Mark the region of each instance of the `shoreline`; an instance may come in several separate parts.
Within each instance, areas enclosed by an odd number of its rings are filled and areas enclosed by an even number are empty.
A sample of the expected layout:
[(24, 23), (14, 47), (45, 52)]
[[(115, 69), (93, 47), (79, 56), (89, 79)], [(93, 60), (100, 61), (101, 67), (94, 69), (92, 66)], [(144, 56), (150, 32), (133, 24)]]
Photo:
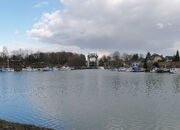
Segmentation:
[(5, 129), (20, 130), (25, 130), (29, 129), (30, 130), (30, 129), (37, 130), (54, 130), (50, 128), (39, 127), (34, 125), (28, 124), (23, 124), (11, 122), (3, 120), (0, 119), (0, 129)]

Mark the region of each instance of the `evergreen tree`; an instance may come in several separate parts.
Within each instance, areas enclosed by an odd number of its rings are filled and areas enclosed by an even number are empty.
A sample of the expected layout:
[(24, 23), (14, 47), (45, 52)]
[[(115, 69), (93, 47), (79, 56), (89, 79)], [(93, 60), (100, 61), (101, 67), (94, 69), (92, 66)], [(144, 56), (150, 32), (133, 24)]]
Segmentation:
[(146, 58), (145, 58), (143, 67), (147, 70), (145, 71), (150, 71), (150, 69), (148, 65), (148, 63), (147, 63), (151, 56), (150, 52), (149, 51), (146, 55)]
[(180, 60), (179, 53), (178, 49), (177, 51), (174, 59), (175, 62), (179, 62)]
[(149, 51), (146, 56), (146, 60), (150, 59), (151, 55)]
[(147, 60), (145, 58), (143, 68), (147, 69), (148, 68), (147, 64)]
[(131, 60), (133, 61), (137, 61), (139, 59), (139, 55), (137, 54), (135, 54), (133, 55)]
[(179, 62), (180, 61), (179, 52), (177, 49), (176, 55), (173, 57), (173, 62)]

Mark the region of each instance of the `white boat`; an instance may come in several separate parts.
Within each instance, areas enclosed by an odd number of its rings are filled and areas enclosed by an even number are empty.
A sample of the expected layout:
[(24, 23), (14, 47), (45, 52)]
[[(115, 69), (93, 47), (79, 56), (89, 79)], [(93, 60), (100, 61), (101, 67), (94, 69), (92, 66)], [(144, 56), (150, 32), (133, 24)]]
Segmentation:
[(10, 68), (1, 68), (1, 71), (4, 72), (14, 72), (14, 69)]
[(126, 72), (126, 68), (122, 67), (117, 70), (120, 72)]
[(26, 68), (22, 68), (22, 71), (26, 71), (27, 69)]
[(150, 72), (152, 73), (156, 73), (158, 70), (158, 68), (154, 67), (156, 68), (151, 69)]
[(105, 70), (104, 67), (100, 66), (99, 68), (98, 66), (98, 69), (103, 70)]
[(132, 68), (128, 68), (127, 67), (126, 72), (131, 72), (132, 70)]
[(116, 68), (112, 68), (108, 70), (112, 71), (118, 71), (118, 69)]
[(26, 70), (28, 72), (30, 72), (34, 70), (30, 67), (27, 67)]
[(12, 68), (6, 68), (7, 70), (7, 72), (14, 72), (14, 69)]
[(169, 72), (175, 74), (176, 72), (176, 68), (171, 68)]
[(14, 72), (14, 69), (10, 68), (9, 63), (9, 59), (7, 60), (8, 64), (7, 62), (8, 66), (7, 68), (1, 68), (0, 70), (3, 72)]
[(66, 67), (64, 66), (59, 69), (62, 71), (67, 71), (72, 69), (70, 67)]
[(37, 68), (33, 68), (32, 71), (35, 72), (39, 70)]

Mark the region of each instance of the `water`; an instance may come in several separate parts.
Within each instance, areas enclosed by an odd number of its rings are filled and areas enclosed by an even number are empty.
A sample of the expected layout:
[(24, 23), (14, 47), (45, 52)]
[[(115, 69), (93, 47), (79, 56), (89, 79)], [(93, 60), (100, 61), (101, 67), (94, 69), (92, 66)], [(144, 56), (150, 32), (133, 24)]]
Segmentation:
[(180, 130), (180, 75), (176, 74), (163, 74), (141, 73), (125, 73), (95, 70), (83, 70), (81, 71), (71, 71), (49, 72), (24, 72), (4, 73), (0, 73), (0, 118), (10, 121), (22, 123), (33, 124), (40, 126), (52, 128), (59, 130)]

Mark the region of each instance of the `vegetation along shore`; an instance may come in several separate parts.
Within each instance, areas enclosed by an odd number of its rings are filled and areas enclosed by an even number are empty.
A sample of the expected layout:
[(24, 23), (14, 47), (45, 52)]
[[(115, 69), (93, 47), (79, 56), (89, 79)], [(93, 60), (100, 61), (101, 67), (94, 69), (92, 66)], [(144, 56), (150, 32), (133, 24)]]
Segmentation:
[[(129, 68), (138, 67), (143, 68), (144, 71), (149, 72), (153, 69), (156, 68), (168, 68), (166, 69), (175, 68), (180, 68), (180, 64), (179, 51), (177, 51), (175, 55), (169, 56), (164, 56), (156, 53), (152, 53), (152, 55), (149, 51), (146, 55), (137, 53), (131, 54), (124, 53), (122, 54), (121, 55), (119, 51), (115, 51), (114, 53), (100, 57), (96, 54), (95, 53), (93, 58), (91, 59), (96, 58), (96, 60), (91, 60), (83, 54), (79, 54), (70, 52), (36, 52), (32, 53), (32, 51), (28, 50), (24, 50), (20, 49), (15, 51), (10, 52), (9, 53), (7, 48), (3, 46), (3, 50), (0, 54), (0, 71), (21, 71), (25, 70), (29, 71), (36, 70), (45, 70), (43, 71), (51, 70), (55, 70), (76, 69), (80, 69), (95, 68), (102, 67), (106, 69), (113, 69), (117, 68), (118, 69), (123, 67), (125, 68)], [(94, 55), (89, 55), (92, 56)]]
[(9, 122), (4, 120), (0, 120), (0, 129), (13, 130), (54, 130), (52, 129), (47, 128), (39, 127), (32, 125), (22, 124)]

